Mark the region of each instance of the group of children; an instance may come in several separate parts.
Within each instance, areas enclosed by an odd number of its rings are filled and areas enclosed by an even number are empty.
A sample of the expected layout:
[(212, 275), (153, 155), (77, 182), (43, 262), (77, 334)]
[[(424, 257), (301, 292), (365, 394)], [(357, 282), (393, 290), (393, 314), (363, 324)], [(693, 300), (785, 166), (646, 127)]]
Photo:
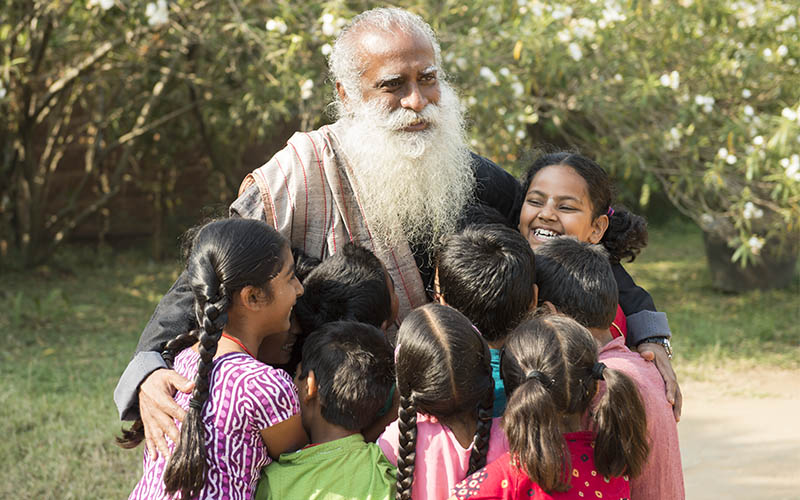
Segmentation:
[[(618, 261), (634, 257), (646, 243), (646, 227), (640, 217), (612, 207), (612, 189), (606, 173), (596, 163), (575, 153), (542, 156), (526, 175), (516, 228), (485, 214), (476, 215), (467, 227), (443, 241), (437, 255), (431, 304), (412, 310), (397, 328), (397, 297), (386, 267), (369, 251), (350, 243), (322, 262), (293, 251), (279, 234), (264, 222), (232, 218), (208, 223), (196, 233), (187, 266), (199, 328), (168, 343), (163, 354), (179, 373), (196, 382), (192, 395), (178, 394), (176, 401), (188, 411), (171, 456), (144, 457), (144, 474), (129, 498), (358, 499), (671, 499), (685, 498), (676, 423), (661, 374), (652, 363), (626, 347), (628, 319), (645, 309)], [(136, 446), (144, 435), (139, 421), (119, 439), (124, 446)], [(624, 292), (633, 305), (619, 307)]]

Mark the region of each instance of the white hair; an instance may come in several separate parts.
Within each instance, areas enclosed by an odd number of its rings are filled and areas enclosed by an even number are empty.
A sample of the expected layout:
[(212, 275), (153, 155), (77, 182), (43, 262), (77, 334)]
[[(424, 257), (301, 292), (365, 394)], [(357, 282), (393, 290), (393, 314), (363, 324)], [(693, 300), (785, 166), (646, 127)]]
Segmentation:
[[(442, 67), (440, 46), (433, 30), (420, 16), (398, 8), (376, 8), (362, 13), (354, 17), (351, 21), (342, 31), (334, 43), (329, 59), (329, 67), (330, 75), (334, 83), (338, 82), (344, 89), (346, 95), (357, 99), (362, 97), (360, 82), (360, 77), (366, 69), (359, 53), (359, 39), (361, 34), (366, 31), (380, 31), (391, 34), (395, 33), (399, 30), (409, 34), (415, 34), (423, 36), (433, 47), (435, 64), (439, 68), (437, 74), (440, 81), (446, 79)], [(334, 104), (337, 119), (344, 115), (344, 108), (339, 95), (335, 91)]]
[[(467, 146), (462, 108), (455, 90), (445, 82), (441, 82), (441, 97), (438, 103), (430, 103), (420, 112), (402, 108), (391, 111), (379, 102), (358, 100), (353, 104), (351, 113), (340, 119), (339, 139), (344, 153), (353, 169), (359, 200), (372, 235), (393, 246), (408, 240), (433, 253), (443, 237), (455, 231), (459, 219), (474, 196), (475, 178), (470, 165), (470, 154)], [(421, 120), (429, 124), (426, 130), (413, 132), (405, 131), (405, 127)]]

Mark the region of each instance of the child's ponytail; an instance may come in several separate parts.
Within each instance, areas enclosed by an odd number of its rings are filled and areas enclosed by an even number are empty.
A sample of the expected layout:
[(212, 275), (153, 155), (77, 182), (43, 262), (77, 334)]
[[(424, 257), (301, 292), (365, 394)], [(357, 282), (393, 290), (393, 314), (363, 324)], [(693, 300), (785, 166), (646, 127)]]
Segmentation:
[(569, 483), (566, 471), (570, 470), (570, 459), (560, 425), (568, 403), (568, 378), (565, 360), (559, 345), (556, 331), (552, 325), (538, 318), (521, 323), (508, 338), (504, 347), (501, 365), (501, 370), (507, 394), (510, 394), (503, 419), (503, 426), (507, 437), (512, 458), (529, 477), (546, 491), (565, 491)]
[(417, 430), (416, 423), (417, 410), (410, 397), (402, 396), (401, 394), (398, 415), (398, 420), (399, 442), (397, 461), (397, 479), (396, 500), (411, 500), (414, 467), (415, 463)]
[(213, 296), (216, 302), (208, 301), (205, 304), (198, 302), (198, 309), (202, 308), (202, 315), (199, 322), (202, 326), (199, 337), (199, 346), (200, 360), (198, 366), (198, 373), (195, 379), (195, 386), (181, 430), (180, 440), (168, 462), (164, 474), (165, 491), (170, 494), (180, 491), (182, 498), (191, 498), (197, 495), (203, 487), (206, 469), (205, 438), (202, 417), (202, 409), (209, 395), (210, 373), (222, 330), (227, 321), (228, 300), (224, 293), (224, 287), (219, 285), (216, 276), (209, 276), (208, 281), (217, 283), (217, 289)]
[(640, 474), (646, 462), (649, 451), (649, 445), (647, 439), (647, 426), (645, 409), (635, 384), (628, 376), (621, 372), (605, 368), (602, 363), (597, 363), (593, 373), (599, 372), (606, 385), (606, 390), (595, 409), (593, 417), (593, 425), (596, 436), (595, 452), (597, 471), (606, 476), (620, 476), (624, 474), (635, 477)]
[(648, 239), (647, 223), (644, 218), (629, 211), (622, 207), (614, 209), (610, 207), (608, 211), (609, 225), (600, 242), (608, 251), (612, 262), (617, 263), (626, 258), (631, 263), (647, 245)]

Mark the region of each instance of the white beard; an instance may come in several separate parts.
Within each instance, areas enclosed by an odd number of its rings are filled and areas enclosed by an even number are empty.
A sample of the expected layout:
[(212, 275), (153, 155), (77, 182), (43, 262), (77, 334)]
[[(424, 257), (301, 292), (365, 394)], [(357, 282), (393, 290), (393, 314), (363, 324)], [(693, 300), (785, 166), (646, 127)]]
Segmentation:
[[(431, 254), (443, 236), (453, 233), (465, 207), (474, 195), (475, 180), (465, 136), (465, 128), (461, 106), (454, 89), (441, 81), (441, 97), (438, 104), (429, 104), (419, 113), (401, 107), (391, 112), (373, 103), (361, 101), (354, 103), (350, 113), (341, 119), (340, 140), (356, 180), (356, 193), (361, 203), (372, 235), (391, 246), (407, 241), (420, 245)], [(423, 131), (411, 132), (402, 130), (421, 119), (430, 124)]]

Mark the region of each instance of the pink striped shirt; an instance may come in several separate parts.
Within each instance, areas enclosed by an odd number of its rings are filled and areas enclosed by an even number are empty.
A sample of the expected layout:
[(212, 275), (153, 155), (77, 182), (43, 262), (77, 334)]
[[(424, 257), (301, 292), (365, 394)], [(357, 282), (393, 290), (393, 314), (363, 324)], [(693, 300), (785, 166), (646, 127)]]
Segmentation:
[[(288, 374), (256, 360), (246, 353), (227, 353), (214, 360), (210, 378), (209, 396), (202, 409), (202, 419), (205, 430), (206, 466), (205, 486), (197, 498), (204, 499), (251, 499), (262, 467), (272, 462), (260, 434), (261, 430), (285, 420), (299, 412), (296, 390)], [(143, 476), (128, 499), (157, 499), (180, 498), (180, 494), (173, 496), (165, 495), (163, 479), (166, 462), (161, 455), (153, 462), (145, 452)], [(195, 379), (198, 369), (199, 353), (188, 347), (176, 356), (174, 367), (177, 372), (191, 380)], [(191, 395), (178, 392), (175, 399), (181, 407), (188, 410)], [(167, 438), (170, 449), (174, 450), (174, 444)]]

